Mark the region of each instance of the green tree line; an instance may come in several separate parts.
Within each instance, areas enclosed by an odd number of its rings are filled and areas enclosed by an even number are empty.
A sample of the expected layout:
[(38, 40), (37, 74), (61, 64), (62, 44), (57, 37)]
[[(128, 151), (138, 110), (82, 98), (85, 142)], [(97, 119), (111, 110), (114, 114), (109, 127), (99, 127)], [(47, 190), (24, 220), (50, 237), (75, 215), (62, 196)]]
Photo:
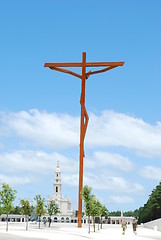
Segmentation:
[(144, 206), (139, 208), (139, 222), (142, 223), (143, 223), (160, 218), (161, 218), (161, 182), (155, 187), (157, 188), (153, 189), (150, 195), (148, 200), (144, 205)]

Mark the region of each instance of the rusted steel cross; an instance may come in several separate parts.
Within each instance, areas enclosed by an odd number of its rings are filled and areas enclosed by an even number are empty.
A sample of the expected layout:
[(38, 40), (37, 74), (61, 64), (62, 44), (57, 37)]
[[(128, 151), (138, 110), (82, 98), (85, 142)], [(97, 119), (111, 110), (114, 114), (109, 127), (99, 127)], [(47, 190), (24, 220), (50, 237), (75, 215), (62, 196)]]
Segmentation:
[[(88, 123), (89, 118), (85, 107), (85, 83), (86, 79), (88, 79), (90, 75), (101, 73), (110, 70), (119, 66), (123, 66), (125, 62), (86, 62), (86, 52), (83, 52), (82, 58), (82, 62), (74, 63), (46, 63), (45, 62), (44, 67), (48, 67), (53, 70), (59, 71), (65, 73), (70, 74), (81, 79), (82, 81), (82, 85), (80, 102), (81, 106), (81, 112), (80, 133), (80, 151), (79, 172), (79, 188), (78, 215), (78, 227), (82, 227), (82, 199), (81, 195), (83, 184), (83, 158), (85, 157), (84, 150), (84, 141)], [(82, 69), (82, 75), (79, 74), (67, 69), (62, 68), (65, 67), (81, 67)], [(103, 67), (103, 69), (95, 71), (88, 71), (86, 74), (86, 67)]]

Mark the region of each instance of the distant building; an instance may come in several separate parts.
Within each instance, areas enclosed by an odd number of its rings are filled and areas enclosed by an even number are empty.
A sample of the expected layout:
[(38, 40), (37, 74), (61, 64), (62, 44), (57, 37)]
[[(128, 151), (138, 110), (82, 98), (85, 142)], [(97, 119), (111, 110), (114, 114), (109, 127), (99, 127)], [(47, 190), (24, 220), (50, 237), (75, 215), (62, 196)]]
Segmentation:
[(57, 222), (72, 222), (75, 218), (75, 211), (72, 211), (71, 208), (71, 200), (66, 197), (67, 198), (63, 198), (61, 189), (62, 189), (61, 179), (61, 175), (59, 163), (58, 162), (55, 173), (55, 178), (53, 188), (53, 196), (50, 198), (49, 196), (47, 200), (47, 204), (48, 206), (53, 199), (57, 204), (58, 204), (60, 212), (59, 214), (52, 216), (52, 221)]
[(135, 218), (131, 216), (132, 217), (126, 217), (122, 215), (123, 216), (111, 216), (104, 218), (103, 219), (103, 223), (110, 224), (121, 224), (123, 220), (125, 220), (127, 224), (132, 224), (132, 222)]
[[(9, 214), (8, 217), (8, 221), (11, 222), (24, 222), (25, 220), (25, 215), (15, 214)], [(7, 214), (2, 214), (0, 217), (0, 221), (6, 221), (7, 217)]]

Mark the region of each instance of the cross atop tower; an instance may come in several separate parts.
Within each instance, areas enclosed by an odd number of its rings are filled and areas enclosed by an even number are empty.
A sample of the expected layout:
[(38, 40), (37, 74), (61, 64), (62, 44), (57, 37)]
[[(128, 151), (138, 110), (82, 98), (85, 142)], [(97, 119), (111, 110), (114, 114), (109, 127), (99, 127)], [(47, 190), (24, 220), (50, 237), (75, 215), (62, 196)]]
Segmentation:
[(57, 161), (57, 169), (59, 166), (59, 161)]

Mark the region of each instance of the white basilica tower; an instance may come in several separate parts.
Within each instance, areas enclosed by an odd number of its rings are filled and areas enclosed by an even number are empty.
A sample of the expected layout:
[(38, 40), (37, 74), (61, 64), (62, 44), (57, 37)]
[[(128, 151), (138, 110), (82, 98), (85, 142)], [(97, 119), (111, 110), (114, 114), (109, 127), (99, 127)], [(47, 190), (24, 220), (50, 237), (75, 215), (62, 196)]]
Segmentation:
[(47, 204), (48, 206), (53, 199), (57, 204), (58, 204), (60, 212), (56, 216), (52, 216), (52, 220), (56, 222), (56, 221), (63, 222), (71, 222), (72, 217), (76, 216), (75, 215), (75, 211), (72, 211), (71, 208), (71, 201), (66, 197), (64, 198), (62, 194), (61, 174), (59, 163), (60, 162), (58, 162), (56, 167), (55, 176), (53, 187), (53, 194), (51, 198), (49, 196), (47, 200)]
[(53, 199), (57, 200), (55, 199), (60, 199), (62, 198), (61, 189), (61, 175), (59, 163), (58, 163), (56, 168), (55, 175), (55, 179), (53, 189)]

